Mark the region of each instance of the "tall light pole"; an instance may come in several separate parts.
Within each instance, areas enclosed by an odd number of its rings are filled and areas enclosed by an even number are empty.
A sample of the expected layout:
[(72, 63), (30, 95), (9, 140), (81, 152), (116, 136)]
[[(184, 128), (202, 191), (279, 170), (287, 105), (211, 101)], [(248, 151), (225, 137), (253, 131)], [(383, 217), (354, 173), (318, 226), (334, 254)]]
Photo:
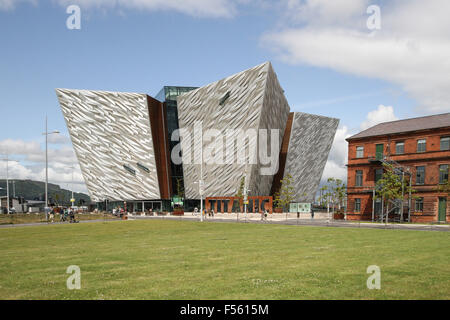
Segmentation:
[(6, 181), (7, 199), (7, 211), (8, 215), (10, 213), (9, 196), (9, 162), (17, 162), (17, 161), (9, 159), (9, 155), (7, 154), (6, 153), (6, 158), (0, 159), (1, 161), (5, 161), (6, 163)]
[(244, 180), (244, 206), (245, 220), (247, 223), (247, 211), (248, 195), (249, 189), (247, 189), (247, 182), (246, 184), (247, 176), (247, 163), (245, 167)]
[(6, 181), (7, 199), (6, 198), (7, 205), (7, 214), (10, 214), (9, 196), (9, 181), (8, 172), (9, 168), (8, 163), (9, 163), (8, 154), (6, 154), (6, 158), (0, 160), (5, 161), (6, 161)]
[(7, 192), (7, 214), (10, 214), (10, 210), (9, 197), (9, 179), (8, 175), (9, 167), (8, 163), (9, 165), (8, 153), (6, 156), (6, 174)]
[(59, 131), (56, 131), (48, 132), (48, 119), (46, 115), (45, 129), (45, 133), (42, 134), (45, 135), (46, 153), (45, 151), (46, 157), (46, 170), (45, 193), (45, 205), (46, 215), (47, 217), (48, 203), (48, 136), (51, 134), (59, 134)]
[(201, 154), (200, 175), (200, 179), (199, 183), (200, 189), (200, 196), (201, 204), (200, 202), (201, 212), (201, 222), (203, 222), (203, 186), (204, 188), (203, 183), (203, 134), (202, 132), (201, 146), (200, 144), (201, 150)]
[[(200, 143), (200, 158), (201, 156), (200, 163), (200, 178), (198, 182), (199, 190), (200, 198), (200, 221), (203, 222), (203, 177), (203, 134), (202, 132), (202, 137)], [(196, 184), (197, 182), (193, 182)]]
[(74, 183), (74, 171), (75, 167), (73, 164), (72, 166), (68, 166), (66, 167), (72, 169), (72, 174), (71, 189), (72, 193), (71, 197), (71, 201), (70, 201), (72, 205), (71, 207), (73, 208), (74, 200), (75, 202), (74, 195), (73, 185)]

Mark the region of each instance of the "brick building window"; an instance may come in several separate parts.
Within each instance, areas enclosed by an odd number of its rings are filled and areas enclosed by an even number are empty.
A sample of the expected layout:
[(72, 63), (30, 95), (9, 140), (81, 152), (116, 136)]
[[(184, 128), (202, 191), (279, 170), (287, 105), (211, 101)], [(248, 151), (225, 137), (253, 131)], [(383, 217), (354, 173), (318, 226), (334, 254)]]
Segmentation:
[(450, 137), (442, 137), (440, 140), (440, 150), (450, 150)]
[(380, 180), (382, 177), (383, 173), (383, 169), (381, 167), (380, 169), (376, 169), (375, 172), (375, 183), (379, 182), (377, 181)]
[(447, 165), (440, 165), (439, 168), (439, 183), (442, 184), (443, 184), (447, 183), (449, 174), (449, 166)]
[(356, 170), (356, 174), (355, 178), (356, 176), (355, 186), (358, 187), (362, 187), (363, 183), (363, 171), (361, 170)]
[(426, 139), (421, 139), (417, 141), (417, 150), (418, 154), (420, 152), (426, 152)]
[(364, 156), (364, 147), (362, 146), (357, 146), (356, 151), (356, 158), (363, 158)]
[(355, 206), (354, 211), (357, 212), (361, 212), (361, 200), (360, 198), (356, 198), (355, 201)]
[(397, 142), (396, 145), (396, 154), (404, 154), (404, 142)]
[(417, 167), (416, 168), (416, 184), (419, 185), (423, 185), (425, 182), (425, 166), (419, 166)]
[(417, 198), (415, 201), (415, 211), (418, 212), (423, 212), (423, 200), (425, 199), (421, 198)]

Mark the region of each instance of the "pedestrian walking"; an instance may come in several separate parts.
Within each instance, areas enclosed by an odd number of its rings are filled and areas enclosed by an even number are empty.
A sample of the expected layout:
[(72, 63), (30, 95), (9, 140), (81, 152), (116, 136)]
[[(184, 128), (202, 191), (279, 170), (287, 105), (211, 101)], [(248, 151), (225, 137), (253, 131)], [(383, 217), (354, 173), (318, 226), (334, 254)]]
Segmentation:
[(69, 212), (69, 216), (70, 220), (69, 222), (71, 223), (75, 223), (76, 222), (75, 219), (75, 213), (73, 209), (71, 208)]
[(314, 209), (311, 205), (311, 219), (314, 219)]
[(53, 223), (54, 221), (54, 210), (53, 207), (49, 214), (49, 222)]

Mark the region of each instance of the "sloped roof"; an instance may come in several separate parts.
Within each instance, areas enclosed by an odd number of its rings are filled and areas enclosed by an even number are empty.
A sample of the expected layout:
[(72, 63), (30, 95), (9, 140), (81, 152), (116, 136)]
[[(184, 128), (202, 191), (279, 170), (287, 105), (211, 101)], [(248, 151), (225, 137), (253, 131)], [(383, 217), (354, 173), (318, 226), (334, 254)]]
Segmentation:
[(365, 130), (346, 139), (348, 141), (354, 139), (385, 135), (402, 133), (423, 130), (441, 128), (446, 127), (450, 127), (450, 113), (441, 114), (414, 118), (394, 121), (381, 123)]

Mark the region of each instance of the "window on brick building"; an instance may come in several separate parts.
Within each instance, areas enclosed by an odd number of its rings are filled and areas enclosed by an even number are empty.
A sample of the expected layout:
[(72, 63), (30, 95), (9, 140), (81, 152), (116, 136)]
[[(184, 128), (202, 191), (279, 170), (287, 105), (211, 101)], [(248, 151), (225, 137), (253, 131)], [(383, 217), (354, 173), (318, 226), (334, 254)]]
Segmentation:
[(423, 212), (423, 200), (425, 199), (421, 198), (417, 198), (415, 201), (415, 211), (418, 212)]
[(396, 154), (404, 154), (404, 142), (397, 142), (396, 145)]
[(416, 167), (416, 184), (421, 185), (425, 183), (425, 166), (420, 166)]
[(358, 146), (356, 149), (356, 158), (363, 158), (364, 156), (364, 147), (362, 146)]
[(446, 165), (440, 165), (439, 168), (439, 182), (440, 184), (444, 184), (447, 183), (449, 174), (449, 166), (445, 164)]
[(426, 152), (426, 139), (421, 139), (417, 141), (417, 152)]
[(360, 198), (356, 198), (355, 201), (355, 207), (354, 211), (356, 212), (360, 212), (361, 210), (361, 200)]
[(380, 180), (382, 177), (383, 173), (383, 169), (381, 167), (380, 169), (376, 169), (375, 172), (375, 183), (379, 182), (377, 181)]
[(440, 140), (440, 150), (450, 150), (450, 137), (442, 137)]
[(361, 187), (363, 184), (363, 171), (361, 170), (356, 170), (356, 174), (355, 178), (356, 176), (355, 186), (357, 187)]

